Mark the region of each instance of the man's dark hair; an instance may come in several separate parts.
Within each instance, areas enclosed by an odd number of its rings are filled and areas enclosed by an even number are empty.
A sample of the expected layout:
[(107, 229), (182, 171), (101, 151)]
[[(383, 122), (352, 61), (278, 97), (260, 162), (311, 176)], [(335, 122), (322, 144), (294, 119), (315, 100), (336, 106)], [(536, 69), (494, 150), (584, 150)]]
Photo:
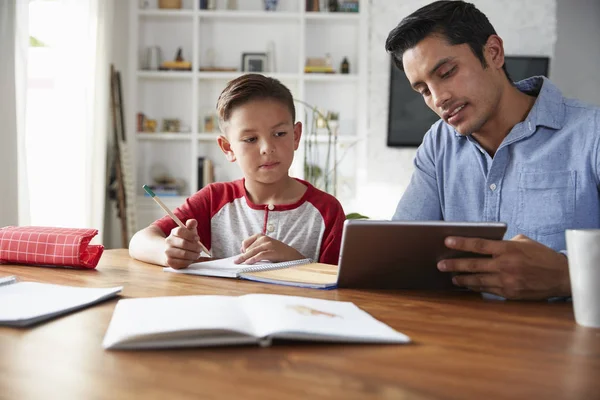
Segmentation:
[[(400, 70), (404, 71), (402, 57), (405, 51), (412, 48), (429, 35), (436, 34), (446, 39), (450, 45), (468, 44), (474, 54), (480, 61), (483, 67), (487, 67), (483, 52), (484, 47), (489, 37), (497, 33), (485, 15), (472, 4), (461, 1), (442, 0), (434, 2), (419, 9), (402, 20), (389, 34), (385, 45), (386, 51), (392, 55), (394, 63)], [(503, 69), (509, 81), (511, 80), (504, 64)]]

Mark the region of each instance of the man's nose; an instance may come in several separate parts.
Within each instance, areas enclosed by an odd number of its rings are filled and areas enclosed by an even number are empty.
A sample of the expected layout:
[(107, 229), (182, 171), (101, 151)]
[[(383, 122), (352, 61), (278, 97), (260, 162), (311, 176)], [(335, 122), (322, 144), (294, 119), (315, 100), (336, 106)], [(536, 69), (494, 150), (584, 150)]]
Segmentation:
[(443, 109), (445, 104), (451, 99), (451, 96), (449, 92), (443, 88), (440, 88), (433, 91), (432, 92), (435, 107), (439, 109)]

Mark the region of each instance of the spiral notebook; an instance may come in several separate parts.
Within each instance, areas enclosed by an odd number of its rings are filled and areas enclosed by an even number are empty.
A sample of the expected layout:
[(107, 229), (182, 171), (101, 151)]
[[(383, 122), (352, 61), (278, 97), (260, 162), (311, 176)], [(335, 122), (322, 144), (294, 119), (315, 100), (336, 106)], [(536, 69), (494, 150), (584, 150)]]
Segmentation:
[(188, 268), (178, 270), (167, 267), (163, 271), (185, 274), (219, 277), (236, 278), (261, 282), (301, 287), (329, 289), (336, 286), (337, 276), (337, 266), (319, 263), (315, 263), (309, 259), (304, 259), (277, 263), (261, 262), (252, 265), (240, 264), (235, 264), (234, 260), (240, 256), (235, 256), (227, 258), (191, 264)]

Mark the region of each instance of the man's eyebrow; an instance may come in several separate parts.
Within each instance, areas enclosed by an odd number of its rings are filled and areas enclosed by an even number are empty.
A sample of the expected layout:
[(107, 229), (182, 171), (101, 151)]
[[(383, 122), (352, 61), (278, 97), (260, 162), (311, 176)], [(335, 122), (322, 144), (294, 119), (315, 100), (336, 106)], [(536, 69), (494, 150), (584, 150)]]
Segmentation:
[[(438, 61), (433, 68), (429, 71), (428, 76), (430, 76), (434, 74), (440, 67), (449, 62), (453, 60), (454, 60), (455, 57), (447, 57)], [(415, 89), (417, 89), (417, 86), (424, 84), (424, 82), (420, 81), (413, 83), (412, 86)]]

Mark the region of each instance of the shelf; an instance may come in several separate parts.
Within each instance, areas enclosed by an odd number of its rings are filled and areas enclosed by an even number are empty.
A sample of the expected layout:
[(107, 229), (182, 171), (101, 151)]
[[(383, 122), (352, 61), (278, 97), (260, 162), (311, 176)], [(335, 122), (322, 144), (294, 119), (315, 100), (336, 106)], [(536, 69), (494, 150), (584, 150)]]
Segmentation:
[(356, 21), (360, 18), (358, 13), (344, 12), (308, 12), (305, 14), (307, 20), (319, 20), (336, 21), (345, 22)]
[(300, 20), (301, 13), (295, 12), (279, 12), (257, 11), (246, 11), (224, 10), (199, 10), (198, 15), (203, 19), (235, 19), (254, 20), (254, 21), (263, 19), (274, 20)]
[(349, 83), (358, 81), (358, 75), (354, 74), (342, 74), (336, 73), (332, 74), (320, 73), (304, 73), (303, 76), (304, 80), (308, 82), (336, 82), (345, 83), (345, 82)]
[(163, 132), (151, 133), (139, 132), (135, 134), (137, 140), (145, 140), (166, 141), (187, 140), (191, 140), (191, 133), (183, 133)]
[(202, 132), (198, 134), (197, 138), (199, 141), (203, 141), (214, 142), (216, 143), (217, 139), (220, 135), (219, 133), (214, 133)]
[(147, 79), (192, 79), (192, 71), (162, 71), (140, 70), (136, 72), (138, 78)]
[(193, 10), (181, 9), (177, 10), (149, 9), (139, 9), (137, 14), (141, 17), (146, 17), (163, 18), (161, 17), (170, 18), (192, 18), (195, 13)]
[[(234, 71), (236, 72), (199, 72), (197, 76), (199, 79), (206, 80), (229, 80), (234, 79), (248, 72)], [(286, 81), (287, 80), (298, 80), (301, 76), (299, 74), (291, 73), (277, 73), (261, 72), (261, 74), (280, 80)]]

